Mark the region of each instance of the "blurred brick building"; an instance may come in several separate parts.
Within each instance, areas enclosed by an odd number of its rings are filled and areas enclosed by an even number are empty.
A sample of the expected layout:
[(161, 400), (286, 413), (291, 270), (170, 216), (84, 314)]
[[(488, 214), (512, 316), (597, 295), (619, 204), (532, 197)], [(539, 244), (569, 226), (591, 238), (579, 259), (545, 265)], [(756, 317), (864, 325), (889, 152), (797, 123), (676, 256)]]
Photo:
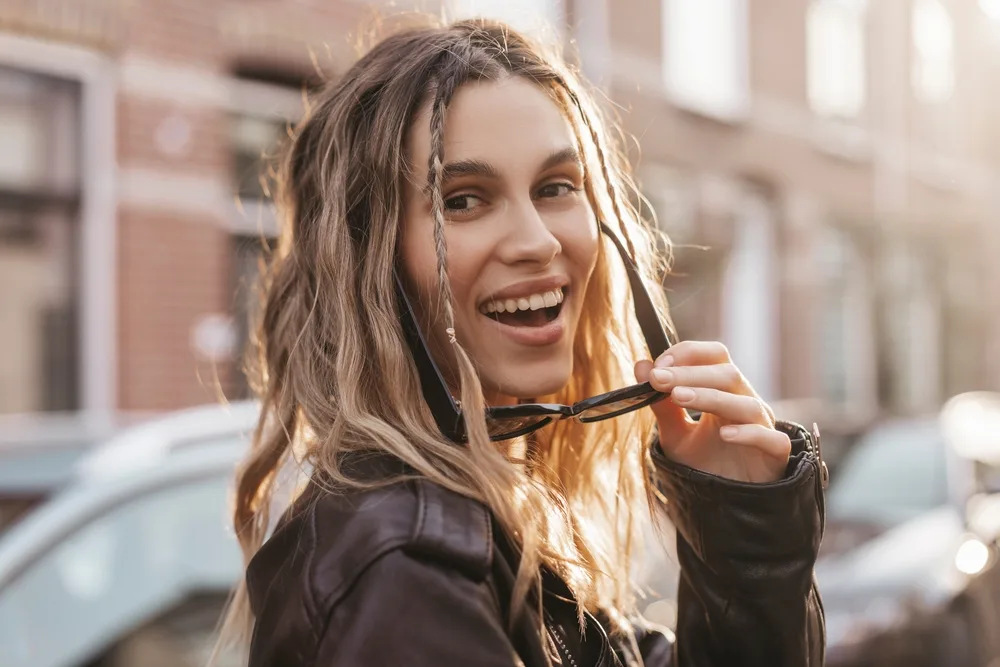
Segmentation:
[[(627, 130), (642, 142), (637, 159), (644, 191), (677, 244), (676, 274), (668, 286), (682, 336), (725, 339), (749, 376), (768, 398), (811, 399), (858, 416), (932, 409), (951, 393), (1000, 384), (1000, 303), (988, 296), (1000, 287), (997, 256), (998, 135), (989, 122), (998, 108), (987, 85), (1000, 62), (1000, 29), (969, 0), (523, 0), (503, 2), (448, 1), (455, 14), (485, 11), (527, 26), (539, 19), (575, 46), (585, 71), (616, 101)], [(368, 3), (348, 0), (0, 0), (0, 415), (63, 412), (87, 416), (176, 408), (243, 391), (234, 360), (240, 350), (261, 233), (273, 232), (274, 223), (257, 178), (260, 158), (301, 111), (301, 90), (317, 69), (336, 72), (353, 59), (351, 34), (369, 13)], [(414, 4), (384, 2), (386, 12)]]

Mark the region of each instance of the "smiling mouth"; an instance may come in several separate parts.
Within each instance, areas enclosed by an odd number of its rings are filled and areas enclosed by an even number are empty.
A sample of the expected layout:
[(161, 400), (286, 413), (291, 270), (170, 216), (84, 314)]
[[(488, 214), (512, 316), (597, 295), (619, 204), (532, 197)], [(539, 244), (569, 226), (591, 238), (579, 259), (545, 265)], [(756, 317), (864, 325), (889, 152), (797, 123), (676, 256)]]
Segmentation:
[(480, 313), (502, 324), (513, 327), (541, 327), (558, 319), (567, 291), (566, 287), (558, 289), (542, 292), (519, 298), (490, 301), (480, 306)]

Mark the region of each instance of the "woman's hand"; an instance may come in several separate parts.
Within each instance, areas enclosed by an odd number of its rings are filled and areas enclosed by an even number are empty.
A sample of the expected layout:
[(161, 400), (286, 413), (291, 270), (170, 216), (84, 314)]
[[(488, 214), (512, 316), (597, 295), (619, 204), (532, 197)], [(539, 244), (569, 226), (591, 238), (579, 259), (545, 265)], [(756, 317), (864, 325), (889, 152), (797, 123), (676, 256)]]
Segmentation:
[[(671, 395), (650, 407), (657, 418), (661, 447), (670, 458), (687, 466), (737, 481), (760, 483), (776, 481), (784, 474), (791, 450), (790, 437), (774, 428), (774, 415), (771, 409), (756, 393), (733, 363), (725, 346), (717, 342), (684, 341), (674, 346), (654, 362), (646, 360), (636, 364), (635, 372), (638, 382), (649, 381), (654, 389)], [(703, 416), (697, 421), (691, 419), (685, 409), (700, 411)]]

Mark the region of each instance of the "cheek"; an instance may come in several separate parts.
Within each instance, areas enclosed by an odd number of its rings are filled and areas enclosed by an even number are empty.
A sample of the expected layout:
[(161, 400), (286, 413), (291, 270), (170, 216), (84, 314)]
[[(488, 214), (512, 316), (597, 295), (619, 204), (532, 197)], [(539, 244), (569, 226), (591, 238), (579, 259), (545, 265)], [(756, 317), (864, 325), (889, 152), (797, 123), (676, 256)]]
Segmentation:
[(588, 280), (597, 263), (599, 248), (599, 234), (596, 221), (589, 214), (586, 220), (581, 220), (565, 232), (561, 241), (563, 251), (570, 262), (578, 280)]
[[(422, 312), (422, 317), (430, 315), (431, 304), (436, 304), (439, 292), (437, 256), (432, 223), (425, 226), (415, 225), (421, 229), (409, 229), (405, 227), (401, 244), (401, 259), (408, 281), (418, 300), (413, 307)], [(481, 234), (459, 228), (449, 229), (446, 235), (449, 281), (456, 306), (456, 316), (460, 321), (464, 313), (461, 306), (471, 299), (471, 286), (475, 284), (479, 271), (486, 261)], [(422, 319), (425, 326), (433, 325), (424, 317)]]

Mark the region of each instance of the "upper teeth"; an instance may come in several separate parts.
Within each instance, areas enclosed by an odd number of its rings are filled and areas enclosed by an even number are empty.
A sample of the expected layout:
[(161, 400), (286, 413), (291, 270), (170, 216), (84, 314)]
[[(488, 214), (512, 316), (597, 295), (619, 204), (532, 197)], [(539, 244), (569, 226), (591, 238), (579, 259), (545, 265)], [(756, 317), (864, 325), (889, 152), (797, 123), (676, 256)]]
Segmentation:
[(555, 290), (538, 293), (514, 299), (494, 300), (486, 303), (482, 307), (483, 313), (504, 312), (515, 312), (519, 310), (536, 310), (553, 306), (562, 303), (564, 297), (562, 289), (560, 288)]

